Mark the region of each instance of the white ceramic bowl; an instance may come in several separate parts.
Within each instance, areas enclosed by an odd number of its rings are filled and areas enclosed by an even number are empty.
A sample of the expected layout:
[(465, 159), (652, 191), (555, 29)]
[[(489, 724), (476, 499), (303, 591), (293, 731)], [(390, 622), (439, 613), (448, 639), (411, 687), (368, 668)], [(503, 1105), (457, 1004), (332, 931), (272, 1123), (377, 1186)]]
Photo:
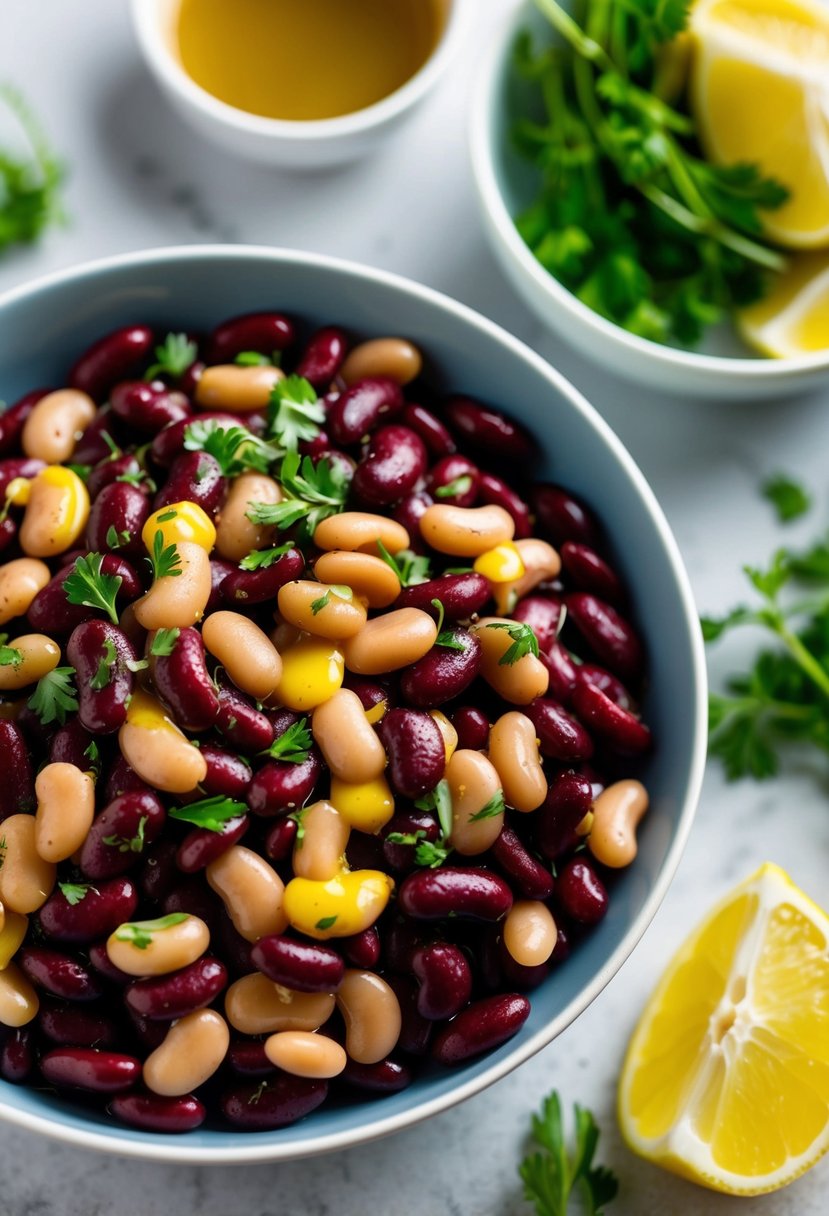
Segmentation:
[(181, 116), (201, 134), (232, 153), (275, 166), (315, 168), (355, 159), (370, 150), (377, 142), (392, 131), (438, 80), (464, 39), (464, 32), (475, 0), (442, 0), (447, 13), (442, 36), (425, 64), (398, 89), (375, 104), (353, 113), (325, 120), (305, 121), (284, 121), (251, 114), (223, 102), (195, 83), (182, 66), (177, 51), (176, 19), (182, 0), (130, 0), (133, 24), (142, 54), (161, 88)]
[[(206, 1164), (286, 1159), (343, 1148), (394, 1132), (458, 1103), (502, 1077), (550, 1042), (600, 993), (636, 945), (667, 890), (692, 823), (702, 778), (707, 734), (706, 676), (701, 634), (688, 579), (667, 522), (647, 482), (617, 437), (584, 398), (539, 356), (490, 321), (446, 297), (401, 278), (326, 257), (263, 248), (194, 246), (129, 254), (56, 274), (0, 296), (0, 398), (11, 402), (36, 383), (60, 384), (78, 353), (102, 334), (124, 324), (151, 323), (160, 334), (185, 329), (208, 331), (221, 320), (241, 312), (274, 309), (292, 314), (304, 334), (322, 324), (341, 323), (357, 338), (397, 331), (413, 340), (425, 355), (425, 380), (439, 392), (463, 391), (504, 407), (534, 432), (538, 447), (538, 477), (558, 480), (590, 503), (604, 523), (614, 560), (630, 589), (635, 616), (648, 646), (650, 677), (643, 708), (657, 744), (640, 769), (652, 803), (640, 831), (636, 863), (614, 877), (608, 913), (556, 972), (531, 994), (532, 1013), (517, 1035), (499, 1048), (452, 1071), (428, 1063), (410, 1088), (386, 1097), (326, 1105), (303, 1121), (280, 1130), (246, 1134), (209, 1124), (181, 1137), (138, 1131), (49, 1091), (0, 1082), (0, 1118), (74, 1144), (149, 1159)], [(505, 468), (505, 475), (518, 478), (527, 471)]]
[(543, 322), (588, 357), (628, 378), (669, 393), (727, 399), (783, 396), (829, 383), (829, 352), (779, 360), (767, 359), (753, 353), (729, 324), (709, 334), (699, 352), (667, 347), (632, 334), (592, 311), (541, 266), (519, 234), (513, 221), (536, 195), (536, 170), (513, 149), (510, 132), (515, 118), (527, 112), (528, 90), (511, 69), (512, 53), (518, 31), (529, 28), (550, 41), (554, 37), (552, 27), (530, 0), (514, 4), (488, 47), (480, 67), (470, 112), (471, 154), (485, 228), (494, 253), (514, 287)]

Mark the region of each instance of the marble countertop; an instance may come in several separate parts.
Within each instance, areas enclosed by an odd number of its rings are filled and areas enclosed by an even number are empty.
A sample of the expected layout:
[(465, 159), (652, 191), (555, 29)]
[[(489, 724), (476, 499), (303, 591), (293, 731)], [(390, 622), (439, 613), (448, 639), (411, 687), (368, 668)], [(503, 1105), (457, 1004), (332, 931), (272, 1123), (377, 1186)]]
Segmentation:
[[(762, 562), (785, 535), (757, 491), (765, 474), (793, 471), (817, 492), (811, 521), (788, 528), (785, 538), (804, 539), (826, 523), (825, 452), (829, 434), (826, 393), (754, 406), (678, 401), (617, 382), (611, 370), (588, 364), (543, 331), (509, 287), (486, 248), (467, 156), (465, 114), (474, 67), (504, 5), (481, 0), (478, 23), (460, 62), (392, 143), (363, 163), (326, 173), (283, 174), (223, 158), (188, 132), (166, 106), (141, 64), (129, 26), (125, 0), (3, 0), (0, 16), (0, 79), (21, 86), (70, 168), (66, 228), (51, 231), (36, 248), (6, 254), (0, 261), (0, 291), (50, 270), (111, 253), (176, 243), (224, 241), (273, 244), (344, 256), (413, 277), (478, 308), (529, 343), (574, 381), (616, 429), (650, 479), (678, 539), (701, 611), (719, 612), (743, 597), (742, 562)], [(621, 1143), (614, 1116), (615, 1087), (625, 1044), (648, 993), (678, 943), (715, 899), (768, 858), (779, 862), (814, 898), (825, 899), (829, 832), (825, 773), (804, 760), (770, 783), (725, 785), (719, 766), (711, 764), (688, 847), (665, 902), (630, 960), (591, 1007), (551, 1046), (499, 1084), (464, 1105), (391, 1139), (306, 1163), (221, 1169), (157, 1166), (73, 1150), (0, 1124), (0, 1216), (271, 1216), (275, 1212), (353, 1216), (368, 1210), (398, 1216), (527, 1216), (515, 1170), (530, 1115), (550, 1087), (594, 1110), (603, 1131), (600, 1156), (621, 1179), (614, 1215), (815, 1216), (826, 1211), (829, 1161), (777, 1195), (738, 1201), (710, 1194), (634, 1158)], [(727, 657), (711, 652), (713, 680), (736, 662), (734, 649)], [(9, 135), (0, 114), (0, 145)]]

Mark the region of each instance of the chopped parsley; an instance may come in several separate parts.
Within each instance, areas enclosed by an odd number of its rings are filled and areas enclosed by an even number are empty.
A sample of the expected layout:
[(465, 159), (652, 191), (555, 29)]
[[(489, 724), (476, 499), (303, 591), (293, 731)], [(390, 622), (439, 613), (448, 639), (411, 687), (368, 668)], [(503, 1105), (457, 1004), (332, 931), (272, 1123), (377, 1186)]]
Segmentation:
[(251, 552), (239, 562), (240, 569), (247, 571), (254, 571), (269, 568), (285, 554), (295, 547), (293, 542), (288, 542), (279, 546), (263, 550), (255, 550)]
[(74, 683), (76, 673), (72, 666), (56, 667), (39, 680), (34, 692), (27, 703), (29, 708), (37, 715), (44, 726), (56, 722), (62, 726), (65, 722), (68, 714), (77, 710), (79, 704)]
[(100, 691), (109, 685), (113, 678), (113, 668), (117, 659), (117, 652), (113, 640), (107, 637), (103, 643), (103, 656), (100, 661), (97, 669), (90, 681), (90, 687), (96, 691)]
[(181, 632), (180, 628), (176, 627), (170, 628), (162, 628), (155, 631), (150, 647), (150, 655), (153, 657), (159, 657), (168, 656), (172, 654)]
[(376, 542), (379, 556), (392, 570), (397, 576), (403, 588), (421, 584), (430, 580), (430, 564), (428, 556), (418, 555), (410, 550), (403, 550), (392, 556), (379, 538)]
[(153, 933), (173, 927), (189, 919), (189, 913), (177, 912), (156, 919), (137, 922), (128, 922), (121, 925), (114, 931), (116, 940), (134, 945), (138, 949), (147, 949), (152, 943)]
[(122, 583), (122, 576), (102, 573), (104, 555), (99, 553), (90, 553), (75, 560), (73, 570), (63, 582), (64, 595), (69, 603), (88, 607), (105, 612), (114, 625), (118, 625), (118, 616), (115, 605), (117, 595)]
[(485, 628), (505, 630), (512, 641), (512, 643), (499, 660), (499, 665), (513, 665), (528, 654), (538, 657), (539, 653), (538, 641), (534, 632), (529, 625), (522, 623), (495, 622), (488, 624)]
[(295, 764), (303, 763), (307, 759), (313, 744), (312, 736), (308, 726), (308, 719), (304, 717), (294, 723), (281, 735), (277, 738), (263, 754), (272, 758)]
[[(149, 560), (152, 566), (154, 579), (179, 576), (182, 572), (180, 555), (177, 546), (173, 543), (168, 546), (164, 546), (164, 535), (160, 529), (155, 532), (153, 540), (152, 552)], [(159, 520), (163, 521), (161, 516)]]
[(277, 382), (272, 389), (268, 411), (268, 434), (279, 442), (287, 452), (296, 451), (299, 442), (314, 440), (320, 433), (320, 424), (325, 420), (325, 409), (312, 385), (300, 376), (292, 375)]
[(198, 357), (198, 345), (184, 333), (168, 333), (163, 343), (154, 349), (156, 361), (146, 371), (144, 379), (150, 381), (159, 376), (165, 375), (173, 379), (179, 379)]
[(246, 804), (224, 796), (215, 795), (184, 806), (170, 808), (168, 812), (169, 818), (192, 824), (197, 827), (216, 833), (222, 832), (228, 822), (247, 813)]

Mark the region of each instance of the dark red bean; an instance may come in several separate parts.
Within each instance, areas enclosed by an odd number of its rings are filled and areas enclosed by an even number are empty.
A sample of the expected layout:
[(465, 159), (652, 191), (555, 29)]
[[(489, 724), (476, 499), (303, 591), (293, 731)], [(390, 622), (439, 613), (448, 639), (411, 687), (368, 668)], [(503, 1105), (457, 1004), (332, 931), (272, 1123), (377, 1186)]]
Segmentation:
[(600, 690), (618, 706), (625, 710), (635, 712), (636, 706), (635, 701), (627, 689), (617, 677), (604, 668), (592, 663), (583, 662), (575, 670), (576, 676), (574, 684), (591, 684)]
[(324, 327), (311, 336), (295, 369), (295, 374), (309, 381), (317, 391), (326, 389), (332, 382), (337, 374), (345, 358), (347, 351), (347, 340), (343, 331), (335, 327)]
[(423, 441), (431, 454), (439, 458), (451, 455), (456, 451), (456, 444), (450, 432), (436, 415), (421, 405), (406, 402), (400, 420), (417, 433)]
[(591, 511), (579, 500), (561, 487), (551, 484), (538, 484), (531, 490), (531, 500), (536, 519), (537, 530), (559, 547), (568, 541), (584, 544), (594, 549), (600, 544), (600, 528)]
[(0, 783), (0, 823), (11, 815), (32, 811), (36, 804), (33, 773), (27, 744), (22, 732), (17, 724), (7, 719), (0, 719), (0, 772), (2, 776)]
[(182, 1133), (196, 1129), (203, 1123), (207, 1116), (206, 1106), (193, 1095), (165, 1097), (151, 1093), (130, 1093), (115, 1096), (107, 1107), (108, 1113), (133, 1127), (143, 1130), (168, 1134)]
[(501, 963), (503, 975), (502, 983), (521, 992), (530, 991), (540, 986), (549, 976), (551, 968), (548, 962), (532, 966), (524, 966), (514, 960), (502, 943), (501, 948)]
[(553, 878), (550, 870), (530, 854), (516, 833), (509, 825), (505, 824), (499, 836), (491, 848), (492, 857), (505, 872), (511, 883), (524, 899), (545, 900), (549, 898), (553, 890)]
[(105, 552), (117, 548), (133, 558), (143, 558), (146, 552), (141, 536), (142, 530), (151, 509), (146, 494), (136, 487), (127, 483), (114, 481), (104, 487), (93, 501), (86, 531), (86, 543), (91, 551)]
[(375, 429), (381, 422), (389, 420), (401, 412), (404, 402), (401, 388), (395, 381), (387, 377), (372, 377), (358, 381), (333, 401), (327, 415), (327, 429), (331, 437), (337, 445), (346, 446), (356, 444)]
[(285, 817), (277, 820), (267, 833), (264, 847), (265, 853), (272, 861), (284, 861), (291, 855), (298, 831), (298, 823), (289, 817)]
[(435, 787), (443, 775), (446, 759), (445, 746), (441, 732), (435, 721), (428, 713), (398, 707), (387, 712), (378, 728), (378, 732), (388, 755), (388, 776), (394, 790), (405, 798), (416, 799)]
[(197, 420), (200, 424), (208, 420), (217, 429), (246, 428), (247, 424), (244, 416), (218, 411), (211, 411), (206, 414), (199, 414), (197, 419), (187, 416), (169, 424), (159, 431), (154, 438), (150, 449), (153, 461), (162, 468), (169, 468), (175, 459), (185, 451), (185, 443), (187, 428)]
[(385, 966), (395, 972), (410, 975), (413, 952), (431, 939), (423, 925), (407, 917), (396, 916), (385, 927), (382, 942)]
[[(141, 492), (146, 498), (150, 487), (139, 462), (134, 455), (127, 453), (114, 457), (110, 455), (96, 463), (88, 475), (86, 483), (90, 498), (93, 502), (98, 497), (105, 487), (115, 484), (130, 485)], [(125, 477), (127, 481), (119, 481)]]
[(106, 941), (89, 944), (86, 948), (90, 963), (97, 973), (112, 983), (122, 986), (132, 981), (133, 977), (115, 966), (109, 959), (106, 948)]
[[(461, 695), (476, 677), (480, 668), (482, 647), (478, 638), (458, 625), (445, 630), (441, 635), (443, 641), (437, 644), (419, 660), (401, 673), (400, 686), (402, 694), (409, 703), (422, 709), (439, 707)], [(451, 641), (454, 645), (446, 646), (445, 641)]]
[(445, 866), (437, 870), (422, 870), (408, 876), (401, 884), (398, 895), (398, 906), (403, 913), (417, 920), (434, 920), (452, 917), (485, 921), (499, 921), (509, 912), (513, 901), (511, 892), (504, 880), (487, 870), (473, 867), (457, 868)]
[(439, 1033), (432, 1045), (432, 1057), (440, 1063), (447, 1066), (457, 1065), (484, 1052), (492, 1050), (514, 1036), (524, 1024), (530, 1014), (530, 1004), (526, 997), (516, 993), (503, 993), (483, 998), (475, 1002), (462, 1012)]
[(427, 546), (421, 535), (419, 522), (425, 512), (433, 503), (432, 497), (424, 491), (419, 491), (403, 498), (393, 509), (392, 517), (405, 528), (408, 533), (410, 540), (409, 548), (416, 553), (423, 554), (427, 552)]
[(16, 538), (18, 533), (18, 525), (16, 520), (9, 515), (4, 518), (0, 518), (0, 553), (5, 552), (12, 545)]
[(32, 479), (47, 466), (45, 462), (39, 459), (23, 457), (13, 457), (0, 460), (0, 501), (5, 501), (5, 493), (10, 482), (18, 478)]
[(240, 315), (227, 320), (215, 328), (210, 336), (208, 347), (207, 363), (231, 363), (239, 353), (249, 351), (269, 356), (276, 352), (281, 352), (291, 345), (295, 339), (294, 324), (285, 315), (275, 312), (259, 312)]
[(98, 1011), (98, 1006), (84, 1006), (66, 1004), (45, 999), (41, 1001), (38, 1017), (38, 1026), (42, 1033), (53, 1042), (62, 1046), (84, 1048), (115, 1046), (119, 1037), (114, 1021)]
[[(181, 912), (197, 916), (211, 928), (211, 938), (215, 935), (220, 907), (217, 899), (203, 881), (190, 876), (180, 876), (173, 888), (165, 894), (161, 901), (161, 910), (164, 915)], [(216, 944), (217, 953), (221, 953), (224, 961), (229, 962), (220, 944)]]
[(0, 411), (0, 454), (4, 454), (12, 448), (17, 445), (27, 419), (37, 402), (53, 390), (47, 389), (38, 389), (29, 392), (12, 404)]
[(258, 940), (252, 948), (250, 957), (255, 967), (273, 981), (287, 988), (299, 991), (316, 993), (336, 991), (342, 982), (345, 969), (342, 958), (334, 950), (321, 944), (301, 941), (279, 935), (269, 935)]
[(226, 1091), (221, 1100), (221, 1109), (225, 1118), (233, 1125), (249, 1131), (267, 1130), (287, 1126), (308, 1115), (325, 1101), (328, 1091), (327, 1082), (291, 1076), (287, 1074), (279, 1074), (273, 1078), (259, 1083), (250, 1082), (236, 1086)]
[(234, 753), (216, 744), (210, 743), (202, 743), (200, 751), (207, 765), (207, 774), (200, 786), (208, 797), (220, 796), (243, 800), (252, 778), (252, 770), (248, 762)]
[(575, 689), (572, 702), (574, 711), (585, 725), (598, 736), (608, 742), (618, 754), (625, 756), (639, 756), (652, 747), (652, 736), (649, 728), (630, 712), (618, 705), (596, 686), (587, 682), (580, 682)]
[(385, 702), (387, 708), (392, 702), (392, 691), (388, 685), (384, 685), (346, 671), (344, 682), (344, 686), (356, 694), (365, 710), (369, 711), (378, 705)]
[(547, 669), (549, 677), (548, 694), (554, 699), (565, 705), (569, 703), (579, 678), (579, 669), (573, 661), (565, 647), (558, 642), (554, 642), (546, 651), (542, 650), (540, 656), (542, 662)]
[(490, 723), (484, 711), (474, 706), (461, 706), (450, 715), (450, 719), (458, 734), (458, 749), (483, 750), (488, 746)]
[(76, 361), (69, 373), (68, 385), (87, 393), (98, 402), (104, 400), (110, 388), (151, 355), (155, 339), (152, 330), (146, 326), (135, 325), (120, 327), (93, 343)]
[(227, 969), (218, 958), (204, 956), (186, 967), (165, 975), (135, 981), (126, 988), (124, 998), (127, 1005), (138, 1015), (153, 1021), (171, 1021), (208, 1006), (226, 987), (228, 979)]
[(574, 856), (560, 870), (556, 883), (556, 901), (569, 918), (581, 924), (592, 926), (600, 921), (606, 913), (608, 905), (608, 897), (606, 889), (590, 862)]
[(221, 585), (221, 594), (224, 601), (235, 607), (241, 605), (247, 607), (273, 601), (282, 586), (301, 577), (305, 567), (305, 560), (300, 548), (293, 548), (280, 557), (271, 566), (248, 572), (234, 565)]
[(250, 1040), (244, 1039), (232, 1041), (228, 1051), (228, 1061), (234, 1072), (241, 1076), (259, 1078), (276, 1075), (277, 1070), (265, 1053), (264, 1040)]
[(371, 926), (358, 934), (340, 939), (339, 944), (347, 960), (352, 966), (364, 969), (375, 969), (378, 965), (381, 953), (381, 945), (380, 936), (376, 926)]
[(119, 383), (112, 389), (110, 397), (113, 413), (130, 427), (144, 435), (154, 435), (162, 428), (170, 423), (189, 417), (192, 411), (188, 398), (182, 393), (171, 389), (162, 381), (147, 382), (143, 380), (125, 381)]
[(159, 798), (151, 791), (126, 793), (108, 804), (95, 818), (80, 852), (79, 865), (85, 876), (95, 881), (122, 874), (134, 866), (145, 849), (157, 839), (166, 821), (166, 812)]
[(219, 708), (215, 726), (240, 752), (255, 754), (263, 752), (273, 743), (275, 736), (273, 727), (268, 717), (253, 706), (250, 701), (221, 675), (217, 680)]
[(604, 600), (616, 605), (624, 601), (625, 595), (624, 586), (616, 573), (602, 557), (587, 545), (571, 541), (561, 544), (560, 553), (563, 569), (579, 590), (595, 594)]
[(99, 410), (88, 427), (84, 430), (73, 451), (73, 462), (85, 465), (97, 465), (102, 462), (109, 461), (113, 456), (113, 449), (120, 451), (116, 441), (119, 429), (118, 420), (107, 406)]
[(128, 704), (133, 692), (135, 677), (131, 667), (135, 665), (137, 657), (133, 647), (119, 628), (108, 621), (98, 619), (84, 622), (73, 630), (66, 647), (67, 660), (76, 670), (79, 707), (77, 717), (84, 728), (95, 735), (115, 733), (125, 721)]
[(226, 495), (227, 483), (219, 463), (214, 456), (206, 452), (183, 452), (174, 460), (168, 474), (168, 479), (153, 499), (153, 509), (157, 510), (174, 503), (185, 501), (194, 502), (203, 509), (211, 519), (220, 508)]
[(247, 804), (252, 813), (265, 817), (282, 815), (303, 806), (311, 795), (321, 774), (322, 766), (318, 752), (314, 748), (303, 763), (295, 764), (277, 760), (267, 761), (254, 775), (247, 792)]
[(445, 414), (450, 427), (469, 446), (501, 461), (506, 460), (524, 465), (536, 455), (534, 441), (520, 425), (502, 414), (467, 397), (455, 396), (446, 404)]
[(0, 1047), (0, 1076), (8, 1082), (18, 1084), (25, 1082), (33, 1071), (36, 1061), (34, 1037), (31, 1027), (28, 1026), (11, 1031)]
[(235, 563), (231, 563), (219, 558), (211, 557), (210, 561), (211, 583), (211, 592), (205, 610), (205, 616), (225, 606), (225, 602), (222, 593), (222, 589), (225, 579), (237, 570)]
[(359, 1064), (352, 1060), (348, 1061), (338, 1080), (360, 1090), (380, 1094), (390, 1094), (399, 1092), (408, 1087), (414, 1081), (414, 1074), (409, 1066), (393, 1059), (387, 1058), (375, 1064)]
[(395, 608), (416, 607), (438, 619), (439, 611), (431, 601), (437, 599), (443, 604), (445, 620), (451, 622), (468, 619), (480, 611), (490, 598), (490, 587), (486, 577), (472, 571), (458, 575), (446, 575), (404, 589), (394, 604)]
[(352, 831), (346, 851), (346, 863), (352, 869), (382, 869), (383, 863), (383, 845), (379, 837), (358, 831)]
[(71, 1088), (100, 1093), (116, 1093), (130, 1088), (141, 1076), (141, 1062), (134, 1057), (110, 1051), (99, 1051), (87, 1048), (60, 1048), (49, 1052), (41, 1058), (40, 1067), (43, 1076), (49, 1083), (61, 1088)]
[(532, 536), (533, 532), (532, 518), (529, 505), (502, 479), (488, 472), (481, 472), (478, 489), (478, 499), (481, 504), (500, 506), (511, 515), (515, 523), (515, 539), (523, 539)]
[(535, 814), (533, 823), (538, 847), (545, 857), (555, 860), (577, 843), (576, 829), (592, 807), (593, 793), (591, 782), (585, 777), (571, 770), (567, 770), (556, 775), (549, 784), (547, 797)]
[(129, 1021), (141, 1045), (147, 1053), (156, 1050), (164, 1040), (168, 1032), (169, 1028), (162, 1023), (151, 1021), (134, 1013), (130, 1006), (125, 1006)]
[(206, 730), (217, 721), (220, 710), (219, 695), (207, 669), (205, 649), (200, 631), (192, 627), (183, 627), (173, 643), (170, 653), (153, 656), (150, 652), (150, 670), (155, 687), (160, 696), (170, 707), (177, 723), (184, 729), (192, 731)]
[(583, 726), (564, 709), (561, 705), (549, 698), (538, 698), (523, 710), (535, 726), (542, 754), (549, 757), (568, 764), (589, 758), (593, 754), (594, 748), (593, 741)]
[(477, 467), (464, 456), (455, 454), (443, 457), (431, 468), (426, 484), (426, 488), (436, 501), (460, 506), (466, 508), (473, 507), (477, 500), (481, 474)]
[(138, 897), (134, 883), (126, 878), (120, 877), (93, 887), (88, 887), (82, 900), (71, 905), (59, 889), (50, 896), (38, 914), (39, 924), (47, 938), (63, 942), (89, 942), (106, 937), (123, 922), (130, 921), (137, 907)]
[(95, 763), (95, 751), (99, 746), (93, 735), (85, 729), (76, 715), (72, 715), (66, 722), (56, 730), (49, 743), (49, 763), (70, 763), (84, 771), (99, 767)]
[(389, 506), (409, 494), (425, 471), (427, 464), (427, 456), (425, 446), (417, 434), (405, 426), (391, 425), (378, 428), (372, 436), (367, 450), (355, 471), (352, 483), (353, 492), (361, 503), (370, 508)]
[(410, 871), (415, 865), (415, 845), (396, 843), (387, 839), (388, 835), (400, 835), (413, 836), (420, 840), (432, 843), (438, 838), (438, 825), (434, 817), (428, 813), (415, 810), (403, 810), (396, 813), (383, 829), (383, 850), (386, 867), (396, 871)]
[(512, 613), (513, 619), (530, 626), (535, 634), (540, 650), (546, 652), (556, 641), (563, 619), (563, 605), (561, 600), (553, 596), (531, 595), (520, 600)]
[(225, 821), (219, 831), (215, 831), (203, 828), (195, 828), (187, 834), (178, 849), (176, 856), (177, 866), (183, 873), (194, 873), (204, 869), (244, 837), (249, 825), (249, 816), (242, 814)]
[(418, 1000), (420, 985), (410, 975), (387, 975), (385, 978), (397, 997), (401, 1015), (401, 1031), (395, 1048), (409, 1055), (424, 1056), (427, 1052), (434, 1028), (434, 1023), (422, 1015), (418, 1009)]
[(68, 1000), (84, 1002), (97, 999), (102, 993), (102, 987), (95, 977), (75, 958), (57, 951), (43, 947), (29, 945), (20, 950), (15, 958), (31, 981), (38, 987), (50, 994)]
[(177, 843), (175, 839), (165, 837), (149, 850), (139, 872), (139, 881), (142, 893), (149, 900), (159, 903), (166, 897), (179, 882), (181, 874), (176, 863)]
[[(68, 602), (64, 589), (64, 583), (74, 570), (74, 557), (71, 562), (63, 566), (34, 598), (26, 616), (33, 629), (51, 636), (69, 634), (78, 625), (93, 618), (100, 619), (97, 614), (103, 610)], [(140, 597), (144, 589), (134, 569), (122, 558), (115, 554), (107, 553), (103, 558), (101, 569), (102, 574), (121, 578), (116, 600), (119, 604), (126, 604)]]
[(467, 959), (459, 947), (448, 943), (438, 942), (420, 948), (413, 953), (412, 970), (420, 985), (417, 1001), (417, 1008), (422, 1017), (432, 1021), (442, 1020), (455, 1016), (469, 1001), (472, 988), (472, 974)]
[(108, 773), (103, 792), (103, 798), (105, 803), (111, 802), (122, 794), (133, 791), (145, 791), (151, 789), (127, 763), (120, 753), (115, 759)]
[(569, 619), (583, 636), (602, 663), (623, 680), (634, 680), (641, 676), (644, 663), (642, 644), (631, 625), (614, 608), (597, 597), (583, 592), (576, 592), (567, 596), (565, 601)]

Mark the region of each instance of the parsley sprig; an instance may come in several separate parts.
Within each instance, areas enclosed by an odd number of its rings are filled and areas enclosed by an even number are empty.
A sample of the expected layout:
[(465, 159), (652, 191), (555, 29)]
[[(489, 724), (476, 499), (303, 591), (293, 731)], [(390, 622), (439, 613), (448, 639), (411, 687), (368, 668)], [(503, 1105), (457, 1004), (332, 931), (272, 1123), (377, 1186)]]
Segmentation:
[(280, 380), (272, 389), (268, 413), (268, 434), (279, 442), (286, 451), (295, 451), (299, 442), (312, 440), (320, 434), (320, 424), (325, 420), (325, 410), (310, 382), (299, 376), (293, 375)]
[(66, 721), (67, 715), (76, 711), (79, 706), (74, 681), (76, 673), (74, 668), (70, 666), (56, 668), (41, 678), (27, 704), (38, 717), (44, 726), (55, 722), (62, 726)]
[(295, 764), (301, 764), (307, 759), (313, 744), (313, 739), (308, 724), (308, 719), (304, 717), (297, 722), (293, 724), (268, 747), (263, 754), (275, 759)]
[(302, 520), (304, 533), (310, 538), (321, 521), (341, 511), (348, 493), (349, 479), (342, 465), (323, 458), (315, 463), (309, 456), (301, 458), (297, 452), (289, 450), (284, 457), (278, 478), (289, 496), (282, 501), (274, 504), (251, 502), (246, 515), (253, 523), (285, 529)]
[(172, 379), (179, 379), (198, 357), (198, 344), (191, 340), (186, 333), (167, 333), (163, 343), (156, 347), (154, 352), (156, 361), (146, 371), (144, 379), (150, 381), (159, 376), (167, 376)]
[(232, 479), (248, 469), (266, 474), (281, 457), (282, 453), (280, 449), (257, 436), (243, 426), (223, 423), (214, 419), (197, 419), (185, 428), (183, 446), (188, 451), (203, 451), (215, 458), (224, 476)]
[(554, 1091), (544, 1101), (540, 1112), (531, 1119), (532, 1139), (539, 1150), (527, 1155), (519, 1166), (519, 1174), (524, 1186), (524, 1197), (535, 1206), (536, 1216), (567, 1216), (571, 1197), (578, 1191), (583, 1205), (577, 1209), (589, 1216), (601, 1216), (603, 1210), (616, 1196), (619, 1184), (613, 1173), (604, 1166), (594, 1166), (593, 1161), (600, 1134), (591, 1112), (574, 1104), (575, 1144), (573, 1152), (568, 1154), (559, 1095)]
[(261, 569), (266, 569), (273, 565), (281, 557), (295, 547), (293, 542), (288, 542), (282, 545), (263, 550), (255, 550), (246, 555), (239, 563), (240, 569), (247, 571), (255, 571)]
[(415, 861), (417, 865), (430, 868), (438, 868), (447, 858), (452, 850), (449, 840), (452, 828), (452, 805), (450, 788), (447, 779), (442, 779), (435, 788), (416, 801), (415, 805), (418, 809), (436, 812), (440, 830), (439, 835), (433, 843), (426, 838), (426, 833), (421, 829), (414, 833), (389, 833), (385, 839), (391, 843), (415, 846)]
[(150, 646), (150, 655), (154, 657), (165, 657), (172, 654), (181, 632), (180, 628), (176, 627), (170, 628), (159, 628), (154, 634)]
[(72, 571), (63, 583), (64, 595), (69, 603), (88, 607), (106, 612), (113, 624), (118, 625), (118, 616), (115, 605), (117, 595), (122, 583), (122, 576), (103, 573), (102, 569), (104, 558), (103, 554), (95, 552), (76, 558)]
[(430, 580), (430, 562), (428, 557), (424, 555), (418, 555), (410, 550), (401, 550), (393, 557), (379, 538), (376, 542), (379, 555), (398, 577), (402, 588), (419, 585)]
[(464, 631), (454, 628), (443, 629), (445, 614), (445, 609), (441, 600), (437, 598), (432, 598), (431, 603), (438, 613), (437, 628), (438, 632), (436, 638), (435, 645), (461, 653), (465, 652), (467, 647), (463, 639)]
[(808, 512), (811, 505), (811, 497), (800, 484), (784, 474), (777, 474), (766, 481), (761, 488), (764, 496), (774, 507), (779, 521), (785, 523), (796, 519)]
[(538, 641), (533, 630), (529, 625), (522, 623), (495, 622), (487, 625), (486, 628), (505, 630), (511, 640), (511, 644), (499, 660), (499, 665), (512, 665), (528, 654), (538, 657), (539, 653)]
[(182, 912), (174, 912), (158, 919), (124, 923), (115, 930), (115, 937), (119, 941), (131, 944), (140, 949), (146, 949), (151, 945), (153, 938), (153, 933), (166, 930), (187, 920), (190, 914)]
[(115, 834), (103, 838), (103, 843), (108, 846), (116, 848), (119, 853), (142, 853), (145, 845), (145, 828), (149, 817), (145, 815), (140, 817), (135, 834), (129, 838)]
[(50, 149), (38, 122), (19, 92), (7, 84), (0, 87), (0, 99), (14, 116), (22, 129), (31, 154), (23, 159), (10, 152), (0, 152), (0, 250), (15, 244), (32, 243), (49, 225), (64, 220), (58, 194), (64, 178), (64, 170)]
[(168, 812), (169, 817), (216, 833), (221, 832), (229, 821), (243, 815), (247, 812), (246, 804), (224, 796), (216, 795), (179, 807), (173, 807)]
[(155, 532), (151, 554), (149, 560), (153, 570), (154, 579), (179, 576), (182, 572), (181, 558), (177, 546), (173, 543), (165, 547), (163, 533), (160, 529)]
[(83, 900), (91, 889), (95, 894), (99, 894), (98, 889), (87, 883), (79, 883), (59, 882), (58, 887), (69, 905), (75, 906)]
[(0, 634), (0, 666), (18, 666), (23, 660), (23, 655), (20, 650), (8, 644), (9, 635), (5, 633)]
[(499, 788), (496, 792), (479, 811), (469, 817), (469, 822), (477, 822), (496, 817), (505, 811), (505, 798), (503, 790)]

